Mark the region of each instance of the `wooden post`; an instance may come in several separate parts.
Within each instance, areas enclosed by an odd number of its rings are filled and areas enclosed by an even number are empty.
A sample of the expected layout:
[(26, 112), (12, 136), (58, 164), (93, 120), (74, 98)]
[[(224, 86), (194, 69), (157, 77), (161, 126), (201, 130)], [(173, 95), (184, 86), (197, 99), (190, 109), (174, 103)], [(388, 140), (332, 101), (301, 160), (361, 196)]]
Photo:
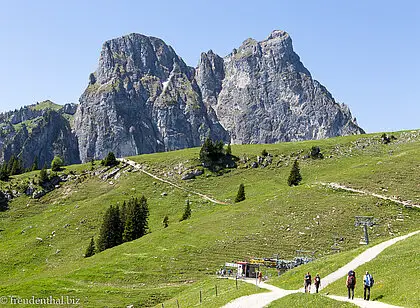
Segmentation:
[(238, 289), (238, 277), (236, 275), (236, 289)]
[(217, 284), (216, 286), (215, 284), (216, 298), (218, 295)]
[(162, 308), (164, 308), (164, 304), (162, 302)]
[(179, 305), (179, 303), (178, 298), (177, 300), (176, 298), (177, 308), (181, 307)]
[(200, 290), (200, 305), (202, 302), (202, 290)]

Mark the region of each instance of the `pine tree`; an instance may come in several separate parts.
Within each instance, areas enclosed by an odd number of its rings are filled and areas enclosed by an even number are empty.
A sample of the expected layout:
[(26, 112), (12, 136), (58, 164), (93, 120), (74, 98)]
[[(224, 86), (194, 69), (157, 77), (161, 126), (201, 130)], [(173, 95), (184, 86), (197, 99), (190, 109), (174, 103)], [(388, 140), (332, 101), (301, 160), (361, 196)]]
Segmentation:
[(296, 186), (301, 182), (302, 178), (300, 172), (298, 160), (295, 160), (290, 173), (288, 180), (288, 185), (291, 186)]
[(5, 163), (1, 166), (0, 171), (0, 181), (8, 181), (9, 179), (9, 173), (7, 169), (7, 164)]
[(191, 212), (190, 201), (188, 200), (187, 199), (185, 209), (183, 215), (180, 220), (181, 221), (188, 219), (191, 217)]
[(239, 186), (239, 187), (236, 198), (235, 199), (235, 203), (241, 202), (241, 201), (245, 200), (245, 191), (244, 184), (241, 183)]
[(148, 225), (149, 211), (147, 201), (143, 194), (142, 197), (140, 199), (140, 208), (141, 218), (140, 237), (145, 235), (149, 232)]
[(226, 151), (226, 155), (232, 155), (232, 151), (230, 143), (227, 145)]
[(121, 226), (120, 215), (118, 206), (114, 207), (111, 205), (105, 213), (103, 222), (100, 231), (100, 233), (97, 244), (98, 250), (101, 251), (118, 245), (122, 243), (122, 237), (123, 231)]
[(47, 170), (46, 163), (43, 168), (41, 170), (39, 174), (39, 184), (41, 185), (49, 181), (49, 178)]
[(95, 245), (93, 237), (92, 237), (89, 245), (86, 250), (85, 254), (85, 258), (93, 256), (95, 253)]
[(108, 166), (115, 166), (119, 164), (119, 162), (116, 158), (114, 153), (113, 152), (109, 152), (105, 158), (102, 162), (103, 165)]
[(134, 240), (134, 231), (133, 216), (131, 215), (127, 215), (127, 217), (125, 221), (123, 236), (123, 242), (128, 242)]
[(39, 163), (38, 160), (38, 156), (35, 156), (33, 163), (31, 167), (31, 170), (34, 171), (39, 169), (39, 165), (38, 167)]
[(0, 212), (6, 211), (8, 208), (8, 200), (7, 198), (1, 190), (0, 193)]
[(164, 218), (162, 223), (163, 223), (164, 228), (167, 228), (169, 224), (169, 219), (167, 214)]
[(128, 208), (126, 202), (127, 201), (124, 201), (120, 211), (120, 215), (121, 225), (123, 229), (125, 226), (127, 215)]

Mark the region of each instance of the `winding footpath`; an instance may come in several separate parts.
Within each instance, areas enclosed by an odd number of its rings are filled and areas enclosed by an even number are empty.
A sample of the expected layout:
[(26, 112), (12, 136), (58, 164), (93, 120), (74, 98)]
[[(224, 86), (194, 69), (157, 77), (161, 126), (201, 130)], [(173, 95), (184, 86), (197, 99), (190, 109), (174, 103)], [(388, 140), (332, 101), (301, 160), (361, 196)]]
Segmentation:
[[(345, 277), (350, 270), (355, 270), (360, 266), (373, 259), (385, 249), (400, 241), (419, 233), (419, 230), (403, 236), (397, 237), (374, 246), (366, 250), (351, 261), (336, 271), (323, 278), (321, 289), (336, 281)], [(259, 286), (269, 290), (272, 292), (256, 294), (240, 297), (224, 306), (224, 308), (262, 308), (274, 301), (290, 294), (304, 292), (303, 288), (296, 290), (284, 290), (274, 286), (262, 282)], [(347, 298), (333, 295), (328, 295), (330, 298), (341, 301), (348, 301), (360, 307), (367, 308), (386, 308), (399, 307), (376, 301), (365, 301), (361, 299), (348, 300)], [(254, 284), (256, 280), (252, 279), (253, 280), (245, 280), (246, 282)]]
[(328, 183), (320, 182), (321, 185), (329, 187), (333, 189), (340, 189), (348, 191), (366, 195), (370, 195), (380, 199), (387, 200), (400, 204), (406, 207), (415, 207), (420, 208), (419, 204), (412, 203), (411, 201), (407, 200), (401, 200), (397, 198), (374, 193), (367, 191), (356, 189), (349, 187), (336, 183)]
[(218, 200), (201, 193), (191, 190), (174, 183), (162, 178), (155, 175), (143, 169), (142, 165), (141, 165), (131, 160), (124, 158), (120, 158), (119, 160), (131, 166), (137, 170), (142, 172), (147, 175), (155, 179), (172, 186), (189, 193), (197, 195), (204, 199), (212, 202), (218, 204), (224, 205), (228, 205), (228, 203), (221, 201)]

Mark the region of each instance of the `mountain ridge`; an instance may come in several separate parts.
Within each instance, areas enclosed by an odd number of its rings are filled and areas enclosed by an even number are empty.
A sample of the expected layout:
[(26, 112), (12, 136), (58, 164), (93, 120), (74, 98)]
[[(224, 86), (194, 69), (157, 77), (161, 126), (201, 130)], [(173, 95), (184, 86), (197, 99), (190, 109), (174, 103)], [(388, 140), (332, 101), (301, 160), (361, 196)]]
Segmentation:
[[(292, 40), (287, 32), (275, 29), (265, 40), (246, 39), (242, 45), (223, 58), (212, 51), (203, 52), (196, 68), (188, 66), (172, 47), (159, 38), (133, 33), (106, 41), (102, 46), (97, 70), (90, 74), (88, 84), (77, 105), (70, 108), (74, 112), (65, 127), (71, 127), (71, 132), (64, 132), (63, 139), (72, 140), (71, 155), (66, 154), (68, 145), (48, 149), (49, 153), (41, 163), (49, 163), (47, 156), (64, 155), (67, 163), (74, 163), (103, 158), (111, 150), (118, 156), (127, 156), (200, 146), (206, 137), (234, 144), (261, 143), (271, 143), (312, 139), (321, 139), (335, 136), (365, 133), (356, 122), (347, 106), (338, 104), (324, 86), (314, 79), (293, 50)], [(0, 159), (5, 161), (13, 154), (18, 155), (24, 147), (24, 136), (20, 147), (0, 155)], [(0, 142), (1, 146), (10, 144), (13, 137), (4, 135)], [(56, 141), (47, 139), (38, 146), (45, 148)], [(3, 118), (3, 122), (7, 124), (10, 119)], [(31, 162), (25, 160), (25, 165), (29, 166)]]

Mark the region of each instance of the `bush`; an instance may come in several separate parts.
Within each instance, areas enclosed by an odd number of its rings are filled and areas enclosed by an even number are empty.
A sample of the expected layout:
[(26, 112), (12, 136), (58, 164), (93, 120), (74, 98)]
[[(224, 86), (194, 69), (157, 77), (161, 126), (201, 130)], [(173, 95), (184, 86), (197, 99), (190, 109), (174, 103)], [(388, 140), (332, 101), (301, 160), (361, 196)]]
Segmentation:
[(51, 163), (51, 170), (54, 171), (60, 171), (62, 166), (64, 165), (64, 162), (61, 157), (57, 155), (58, 156), (55, 156)]
[(323, 159), (324, 157), (322, 153), (321, 152), (320, 148), (317, 146), (313, 146), (311, 149), (310, 153), (310, 157), (313, 159)]
[(169, 224), (169, 219), (167, 214), (164, 218), (162, 223), (163, 223), (164, 228), (167, 228)]
[(39, 174), (39, 184), (41, 185), (49, 181), (49, 177), (46, 166), (45, 164), (44, 166), (41, 170)]
[(268, 152), (265, 150), (267, 149), (263, 149), (261, 153), (262, 158), (263, 157), (267, 157), (268, 156)]

